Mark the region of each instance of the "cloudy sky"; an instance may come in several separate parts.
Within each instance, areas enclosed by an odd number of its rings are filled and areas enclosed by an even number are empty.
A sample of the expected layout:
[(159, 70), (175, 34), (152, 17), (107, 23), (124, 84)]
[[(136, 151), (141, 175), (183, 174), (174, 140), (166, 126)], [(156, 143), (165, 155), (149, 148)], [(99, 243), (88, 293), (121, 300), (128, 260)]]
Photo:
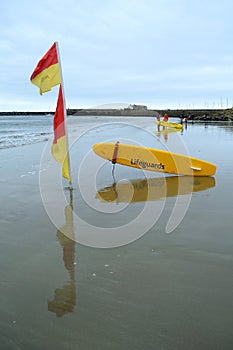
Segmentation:
[(0, 111), (17, 111), (55, 110), (58, 89), (40, 96), (37, 88), (29, 82), (29, 78), (37, 63), (56, 40), (59, 44), (67, 108), (81, 108), (114, 103), (130, 103), (143, 104), (153, 108), (210, 108), (233, 107), (233, 0), (39, 0), (7, 0), (0, 3), (0, 60), (1, 64)]

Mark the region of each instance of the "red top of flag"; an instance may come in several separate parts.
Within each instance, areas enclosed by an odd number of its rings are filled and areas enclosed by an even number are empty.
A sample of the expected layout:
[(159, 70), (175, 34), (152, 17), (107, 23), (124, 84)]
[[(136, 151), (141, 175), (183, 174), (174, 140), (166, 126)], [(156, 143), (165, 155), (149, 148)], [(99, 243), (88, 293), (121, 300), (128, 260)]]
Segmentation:
[(57, 52), (56, 43), (54, 43), (50, 49), (47, 52), (41, 59), (38, 63), (34, 71), (31, 76), (30, 80), (32, 80), (39, 74), (44, 70), (53, 65), (57, 63), (58, 63), (58, 56)]
[(53, 143), (55, 144), (59, 138), (66, 135), (65, 128), (64, 107), (64, 103), (63, 99), (62, 86), (60, 85), (58, 98), (56, 111), (54, 117), (54, 139)]

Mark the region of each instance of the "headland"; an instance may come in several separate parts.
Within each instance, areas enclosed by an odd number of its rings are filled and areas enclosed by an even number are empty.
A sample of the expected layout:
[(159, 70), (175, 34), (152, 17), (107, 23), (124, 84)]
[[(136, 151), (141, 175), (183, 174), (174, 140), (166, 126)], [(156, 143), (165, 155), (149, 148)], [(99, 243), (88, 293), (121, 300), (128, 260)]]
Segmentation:
[[(91, 109), (67, 109), (67, 116), (104, 116), (108, 117), (120, 116), (124, 116), (128, 117), (132, 116), (137, 117), (150, 116), (154, 116), (168, 114), (169, 118), (177, 118), (186, 117), (190, 120), (211, 121), (233, 121), (233, 108), (225, 109), (147, 109), (145, 105), (141, 107), (118, 109)], [(19, 111), (0, 112), (0, 117), (6, 115), (51, 115), (55, 112), (41, 111), (23, 111), (25, 112)]]
[(211, 121), (233, 121), (233, 108), (229, 109), (79, 109), (72, 113), (73, 115), (78, 116), (111, 116), (137, 116), (141, 117), (145, 116), (155, 116), (155, 117), (159, 114), (163, 116), (164, 114), (168, 114), (169, 118), (179, 118), (186, 117), (190, 120)]

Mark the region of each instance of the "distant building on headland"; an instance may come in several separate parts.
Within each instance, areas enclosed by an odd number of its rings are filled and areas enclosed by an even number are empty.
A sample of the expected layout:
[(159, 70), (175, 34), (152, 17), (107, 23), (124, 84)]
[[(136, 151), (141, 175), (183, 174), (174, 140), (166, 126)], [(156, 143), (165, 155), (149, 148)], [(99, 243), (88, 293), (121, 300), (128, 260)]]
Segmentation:
[(102, 108), (94, 108), (78, 110), (73, 114), (76, 115), (84, 115), (89, 116), (87, 115), (112, 116), (155, 116), (158, 114), (157, 111), (151, 110), (148, 109), (146, 105), (132, 104), (124, 104), (126, 105), (118, 106), (118, 108), (104, 108), (101, 106)]
[(128, 110), (143, 111), (147, 111), (147, 106), (143, 105), (131, 104), (126, 108), (124, 108), (124, 110)]

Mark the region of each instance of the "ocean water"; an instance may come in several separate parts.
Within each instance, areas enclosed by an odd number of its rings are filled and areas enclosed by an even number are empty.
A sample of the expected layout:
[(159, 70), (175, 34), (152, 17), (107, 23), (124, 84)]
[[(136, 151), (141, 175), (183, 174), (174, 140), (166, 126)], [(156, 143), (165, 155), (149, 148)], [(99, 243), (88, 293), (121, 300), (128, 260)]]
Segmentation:
[(38, 116), (30, 115), (21, 116), (9, 115), (5, 115), (0, 117), (0, 149), (8, 148), (30, 144), (45, 141), (52, 135), (53, 129), (53, 115), (36, 115)]

